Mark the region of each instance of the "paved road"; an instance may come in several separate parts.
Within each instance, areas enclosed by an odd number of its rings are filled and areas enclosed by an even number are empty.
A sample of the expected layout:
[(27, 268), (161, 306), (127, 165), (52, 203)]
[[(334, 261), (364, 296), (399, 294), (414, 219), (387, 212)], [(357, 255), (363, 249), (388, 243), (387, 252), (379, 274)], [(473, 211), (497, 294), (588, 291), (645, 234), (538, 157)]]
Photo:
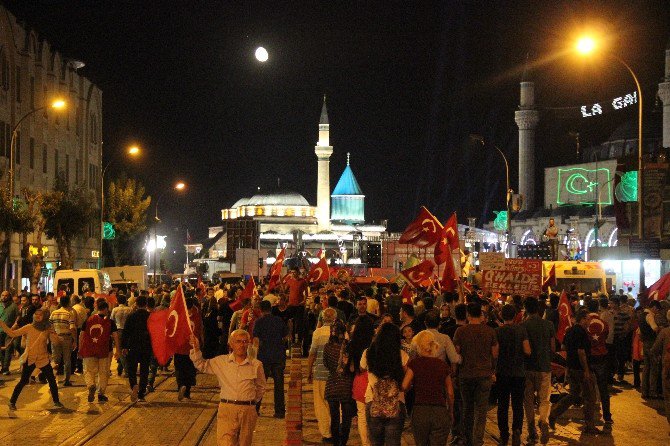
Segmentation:
[[(67, 408), (63, 410), (52, 410), (48, 386), (39, 384), (27, 385), (19, 400), (17, 412), (10, 412), (5, 404), (19, 375), (14, 370), (5, 387), (0, 388), (0, 443), (7, 445), (62, 445), (67, 446), (90, 445), (135, 444), (163, 446), (215, 446), (216, 413), (218, 390), (213, 376), (198, 375), (199, 386), (193, 391), (193, 400), (177, 402), (175, 378), (168, 375), (159, 377), (157, 391), (149, 395), (145, 403), (130, 403), (127, 381), (113, 376), (108, 389), (109, 403), (103, 404), (86, 402), (87, 393), (81, 376), (74, 376), (75, 388), (61, 388), (61, 400)], [(625, 388), (612, 398), (612, 411), (615, 422), (612, 436), (579, 437), (581, 410), (572, 408), (559, 420), (549, 445), (636, 445), (667, 446), (670, 442), (668, 423), (662, 413), (661, 401), (643, 402), (634, 389)], [(282, 445), (285, 430), (284, 421), (273, 418), (271, 385), (265, 396), (254, 440), (254, 445)], [(312, 407), (311, 386), (306, 383), (303, 388), (303, 445), (321, 444)], [(486, 445), (496, 445), (497, 428), (495, 424), (495, 408), (489, 414), (485, 441)], [(349, 445), (360, 445), (358, 434), (354, 424)], [(415, 444), (408, 428), (403, 435), (403, 445)]]

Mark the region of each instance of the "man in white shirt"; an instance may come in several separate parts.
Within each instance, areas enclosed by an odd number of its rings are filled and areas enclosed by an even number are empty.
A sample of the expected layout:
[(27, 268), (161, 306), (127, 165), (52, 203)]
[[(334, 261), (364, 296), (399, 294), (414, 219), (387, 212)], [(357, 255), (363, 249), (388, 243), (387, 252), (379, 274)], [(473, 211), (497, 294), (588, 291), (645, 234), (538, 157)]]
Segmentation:
[(331, 438), (330, 423), (330, 411), (329, 406), (325, 398), (325, 388), (329, 373), (323, 361), (323, 351), (324, 347), (328, 342), (330, 335), (330, 327), (337, 317), (337, 313), (335, 309), (329, 307), (322, 311), (323, 326), (316, 329), (313, 334), (308, 360), (308, 371), (309, 369), (308, 381), (313, 383), (313, 402), (319, 430), (324, 440), (327, 441)]
[(451, 365), (458, 364), (462, 361), (462, 357), (457, 352), (451, 339), (447, 334), (439, 333), (438, 329), (440, 318), (439, 310), (433, 309), (426, 314), (425, 321), (426, 329), (434, 335), (435, 339), (439, 346), (437, 357)]

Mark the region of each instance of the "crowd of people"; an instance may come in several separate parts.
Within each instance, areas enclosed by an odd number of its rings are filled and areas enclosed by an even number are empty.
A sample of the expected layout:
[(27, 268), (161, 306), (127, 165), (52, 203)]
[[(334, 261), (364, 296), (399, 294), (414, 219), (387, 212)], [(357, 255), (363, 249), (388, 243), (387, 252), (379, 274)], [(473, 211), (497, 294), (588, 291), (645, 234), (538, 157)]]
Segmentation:
[[(362, 286), (344, 279), (310, 285), (297, 269), (271, 291), (262, 280), (252, 297), (242, 297), (245, 283), (182, 284), (192, 332), (189, 346), (179, 349), (171, 359), (176, 376), (178, 400), (189, 399), (199, 371), (216, 375), (221, 387), (217, 426), (218, 444), (251, 444), (267, 379), (274, 380), (274, 418), (286, 417), (284, 382), (287, 353), (292, 346), (299, 346), (308, 362), (308, 382), (312, 383), (314, 412), (323, 443), (346, 445), (355, 417), (362, 445), (400, 445), (402, 432), (409, 423), (416, 445), (482, 445), (490, 404), (497, 404), (497, 424), (500, 444), (520, 445), (525, 420), (528, 444), (547, 443), (561, 415), (573, 404), (582, 403), (584, 435), (607, 435), (614, 422), (610, 409), (611, 386), (627, 386), (626, 375), (632, 372), (633, 384), (645, 399), (665, 398), (666, 414), (670, 423), (670, 335), (668, 301), (643, 304), (621, 291), (613, 296), (567, 293), (569, 308), (561, 308), (558, 294), (531, 297), (444, 293), (436, 289), (415, 290), (411, 299), (400, 294), (397, 284)], [(32, 380), (48, 383), (55, 407), (60, 407), (57, 376), (64, 376), (60, 386), (71, 386), (78, 373), (83, 376), (90, 402), (106, 403), (106, 386), (114, 357), (117, 375), (127, 377), (131, 400), (142, 402), (153, 389), (158, 370), (165, 367), (154, 358), (147, 321), (153, 311), (169, 308), (177, 290), (175, 283), (96, 298), (62, 292), (41, 294), (3, 292), (0, 307), (0, 371), (8, 376), (15, 353), (20, 355), (20, 377), (8, 404), (15, 411), (22, 388)], [(552, 392), (566, 387), (551, 404)]]

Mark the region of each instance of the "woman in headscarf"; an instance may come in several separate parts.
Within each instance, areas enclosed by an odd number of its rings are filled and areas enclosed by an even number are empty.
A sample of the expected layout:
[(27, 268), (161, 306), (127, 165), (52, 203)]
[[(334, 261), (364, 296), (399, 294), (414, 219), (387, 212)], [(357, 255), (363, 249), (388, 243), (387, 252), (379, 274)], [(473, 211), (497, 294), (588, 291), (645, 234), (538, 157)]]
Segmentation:
[(324, 364), (329, 372), (325, 388), (325, 398), (328, 402), (331, 419), (331, 438), (335, 446), (342, 446), (347, 444), (351, 426), (352, 419), (356, 414), (356, 406), (352, 396), (352, 388), (354, 373), (353, 367), (349, 358), (348, 343), (345, 338), (346, 328), (342, 321), (336, 319), (331, 326), (329, 342), (324, 347)]
[(23, 362), (21, 377), (14, 390), (9, 402), (9, 410), (16, 410), (16, 403), (23, 388), (28, 382), (32, 373), (35, 368), (39, 368), (48, 381), (55, 408), (61, 408), (64, 406), (59, 402), (58, 389), (52, 367), (51, 367), (47, 345), (50, 339), (52, 344), (59, 344), (60, 340), (53, 329), (47, 317), (47, 311), (42, 309), (37, 309), (33, 316), (33, 323), (14, 330), (10, 328), (0, 319), (0, 327), (11, 337), (27, 336), (26, 349), (21, 358)]

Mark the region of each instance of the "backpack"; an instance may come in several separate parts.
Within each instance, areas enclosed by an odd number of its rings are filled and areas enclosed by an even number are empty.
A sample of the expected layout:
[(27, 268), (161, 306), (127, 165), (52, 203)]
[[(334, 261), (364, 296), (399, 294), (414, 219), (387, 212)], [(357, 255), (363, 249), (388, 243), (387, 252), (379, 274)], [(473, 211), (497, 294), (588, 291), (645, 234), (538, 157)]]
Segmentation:
[(400, 390), (397, 382), (393, 379), (389, 377), (385, 377), (377, 380), (372, 389), (373, 397), (370, 407), (370, 417), (391, 419), (399, 417), (400, 413), (400, 399), (399, 401)]

